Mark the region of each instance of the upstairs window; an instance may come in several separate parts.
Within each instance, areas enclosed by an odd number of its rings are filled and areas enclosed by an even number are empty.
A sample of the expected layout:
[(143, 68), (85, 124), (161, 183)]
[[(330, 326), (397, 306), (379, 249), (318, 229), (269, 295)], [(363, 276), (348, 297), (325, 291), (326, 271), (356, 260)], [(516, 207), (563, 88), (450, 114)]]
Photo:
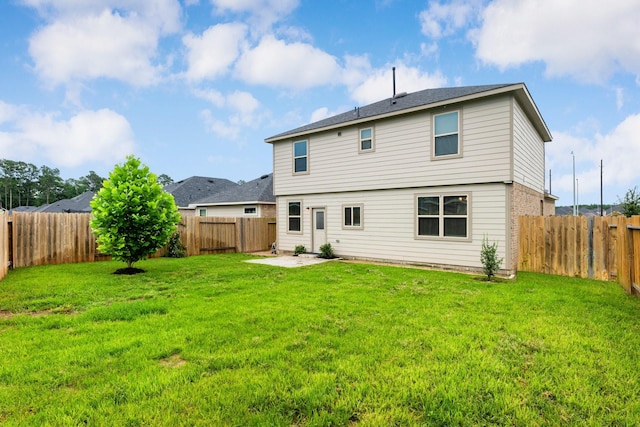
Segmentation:
[(440, 114), (434, 116), (434, 149), (433, 153), (434, 157), (455, 156), (460, 155), (459, 132), (459, 115), (458, 111)]
[(369, 127), (369, 128), (360, 129), (359, 134), (359, 151), (373, 151), (374, 147), (374, 141), (373, 128)]
[(469, 238), (468, 223), (469, 218), (468, 211), (469, 195), (437, 195), (435, 196), (417, 196), (417, 237)]
[(293, 144), (294, 173), (304, 173), (308, 172), (308, 141), (304, 140), (305, 141), (298, 141)]

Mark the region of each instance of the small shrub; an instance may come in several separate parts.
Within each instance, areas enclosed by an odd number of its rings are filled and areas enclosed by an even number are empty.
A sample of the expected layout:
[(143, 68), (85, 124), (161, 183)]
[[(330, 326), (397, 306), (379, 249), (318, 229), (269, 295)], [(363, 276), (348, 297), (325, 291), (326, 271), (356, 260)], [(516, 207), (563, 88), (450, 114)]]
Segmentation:
[(489, 244), (487, 235), (483, 239), (481, 251), (481, 262), (483, 265), (483, 271), (487, 277), (488, 280), (491, 281), (496, 272), (499, 270), (504, 258), (498, 258), (497, 255), (498, 243)]
[(176, 231), (170, 238), (167, 247), (166, 257), (177, 258), (182, 258), (186, 256), (186, 247), (182, 242), (180, 238), (180, 233)]
[(294, 255), (297, 255), (306, 253), (306, 247), (303, 245), (297, 245), (294, 250)]
[(318, 255), (320, 258), (331, 259), (335, 257), (333, 249), (330, 243), (327, 243), (320, 246), (320, 254)]

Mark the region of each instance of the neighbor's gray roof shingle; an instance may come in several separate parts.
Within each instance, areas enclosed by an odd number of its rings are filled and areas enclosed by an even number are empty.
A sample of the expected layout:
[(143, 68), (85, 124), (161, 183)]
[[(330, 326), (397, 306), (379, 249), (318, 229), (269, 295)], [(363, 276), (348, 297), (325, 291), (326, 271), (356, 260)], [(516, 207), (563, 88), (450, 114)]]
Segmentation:
[(239, 186), (238, 184), (226, 179), (208, 177), (194, 176), (165, 186), (163, 189), (173, 195), (177, 206), (182, 207), (186, 207), (191, 203), (199, 199), (210, 196), (233, 187)]
[(274, 140), (280, 139), (289, 135), (293, 135), (327, 127), (330, 127), (354, 121), (417, 107), (437, 103), (506, 87), (513, 85), (511, 84), (496, 84), (492, 85), (487, 85), (445, 88), (429, 89), (411, 93), (394, 98), (390, 98), (361, 107), (358, 107), (353, 110), (312, 123), (278, 134), (266, 139), (267, 142)]
[(76, 213), (91, 212), (90, 202), (93, 198), (95, 193), (91, 191), (87, 191), (70, 199), (64, 199), (45, 205), (41, 206), (31, 212), (36, 212), (59, 213), (63, 212), (72, 213)]
[(275, 202), (275, 197), (273, 194), (273, 174), (266, 174), (261, 177), (240, 185), (228, 189), (216, 194), (197, 200), (192, 204), (220, 204), (231, 203), (254, 202), (261, 202), (270, 203)]

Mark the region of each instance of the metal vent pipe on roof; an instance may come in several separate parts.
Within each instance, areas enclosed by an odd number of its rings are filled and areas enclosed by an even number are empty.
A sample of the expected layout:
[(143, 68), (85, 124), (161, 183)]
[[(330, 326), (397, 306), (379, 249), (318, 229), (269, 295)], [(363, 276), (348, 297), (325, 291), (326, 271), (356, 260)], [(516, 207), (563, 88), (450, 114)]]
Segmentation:
[(395, 98), (396, 92), (396, 81), (395, 72), (396, 68), (394, 67), (392, 67), (392, 71), (393, 87), (393, 98)]

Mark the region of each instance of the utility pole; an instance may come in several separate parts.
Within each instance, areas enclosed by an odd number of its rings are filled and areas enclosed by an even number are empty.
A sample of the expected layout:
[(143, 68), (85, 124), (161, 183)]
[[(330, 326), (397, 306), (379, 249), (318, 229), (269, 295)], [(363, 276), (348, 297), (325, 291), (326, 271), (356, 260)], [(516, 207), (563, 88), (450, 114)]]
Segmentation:
[(600, 167), (601, 171), (600, 178), (600, 215), (602, 218), (603, 214), (603, 160), (601, 159)]
[(573, 159), (573, 215), (577, 217), (576, 196), (576, 188), (575, 167), (575, 155), (573, 151), (571, 151), (571, 152)]

